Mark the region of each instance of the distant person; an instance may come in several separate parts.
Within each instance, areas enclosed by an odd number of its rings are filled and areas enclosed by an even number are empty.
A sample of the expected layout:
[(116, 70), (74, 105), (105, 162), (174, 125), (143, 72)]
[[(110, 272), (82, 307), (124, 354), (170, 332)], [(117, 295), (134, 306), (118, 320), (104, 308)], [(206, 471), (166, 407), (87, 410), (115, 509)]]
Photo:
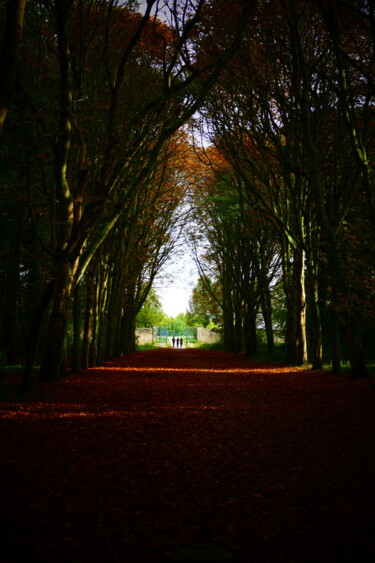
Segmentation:
[(176, 343), (177, 345), (177, 349), (179, 347), (180, 343), (180, 339), (178, 338), (177, 337)]
[(183, 343), (183, 339), (181, 336), (180, 341), (180, 346), (182, 349)]
[(173, 335), (172, 342), (173, 347), (175, 347), (175, 338)]

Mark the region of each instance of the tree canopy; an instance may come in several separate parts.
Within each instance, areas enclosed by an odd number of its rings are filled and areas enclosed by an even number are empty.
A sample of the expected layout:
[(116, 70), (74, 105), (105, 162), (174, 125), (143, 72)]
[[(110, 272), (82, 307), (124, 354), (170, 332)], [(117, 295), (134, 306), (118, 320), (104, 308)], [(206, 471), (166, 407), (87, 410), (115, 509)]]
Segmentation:
[(156, 278), (181, 239), (185, 236), (201, 276), (187, 316), (188, 322), (221, 326), (226, 348), (256, 354), (259, 325), (266, 331), (268, 352), (272, 354), (281, 302), (287, 361), (320, 369), (327, 358), (338, 372), (343, 358), (349, 358), (353, 377), (364, 377), (375, 330), (374, 283), (374, 9), (368, 0), (345, 2), (338, 0), (281, 0), (277, 2), (207, 0), (147, 1), (85, 0), (21, 1), (0, 3), (0, 31), (1, 203), (1, 351), (8, 362), (21, 361), (25, 363), (24, 382), (27, 388), (35, 377), (34, 364), (40, 363), (40, 379), (56, 380), (65, 374), (68, 359), (75, 371), (134, 350), (136, 323)]

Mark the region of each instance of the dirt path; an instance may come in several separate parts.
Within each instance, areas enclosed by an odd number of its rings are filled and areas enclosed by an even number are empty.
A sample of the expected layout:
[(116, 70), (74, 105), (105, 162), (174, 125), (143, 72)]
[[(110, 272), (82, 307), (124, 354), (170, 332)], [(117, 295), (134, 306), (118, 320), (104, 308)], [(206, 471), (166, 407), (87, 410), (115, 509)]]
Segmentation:
[(43, 388), (41, 397), (0, 405), (1, 481), (1, 528), (0, 561), (160, 563), (177, 548), (196, 539), (202, 525), (210, 525), (214, 541), (237, 556), (239, 563), (345, 561), (365, 562), (375, 560), (375, 385), (373, 381), (353, 382), (343, 378), (274, 366), (256, 365), (242, 356), (208, 351), (163, 349), (135, 354)]

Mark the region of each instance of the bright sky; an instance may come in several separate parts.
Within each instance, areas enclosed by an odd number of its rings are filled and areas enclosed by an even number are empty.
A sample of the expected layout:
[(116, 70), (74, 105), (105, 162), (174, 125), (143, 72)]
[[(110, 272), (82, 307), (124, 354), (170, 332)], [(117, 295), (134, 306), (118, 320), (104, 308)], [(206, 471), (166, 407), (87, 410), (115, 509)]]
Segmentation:
[(190, 256), (187, 254), (181, 256), (179, 255), (166, 264), (163, 271), (164, 275), (157, 279), (153, 287), (158, 295), (164, 312), (169, 316), (175, 317), (181, 313), (185, 313), (188, 308), (188, 304), (192, 294), (193, 289), (198, 280), (198, 273), (195, 265)]

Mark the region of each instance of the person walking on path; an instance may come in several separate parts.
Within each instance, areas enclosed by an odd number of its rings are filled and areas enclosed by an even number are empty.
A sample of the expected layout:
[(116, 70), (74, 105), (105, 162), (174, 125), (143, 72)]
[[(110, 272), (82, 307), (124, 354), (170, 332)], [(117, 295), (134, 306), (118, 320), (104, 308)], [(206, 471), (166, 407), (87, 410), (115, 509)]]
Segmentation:
[(175, 346), (175, 338), (173, 335), (172, 340), (172, 344), (174, 348)]

